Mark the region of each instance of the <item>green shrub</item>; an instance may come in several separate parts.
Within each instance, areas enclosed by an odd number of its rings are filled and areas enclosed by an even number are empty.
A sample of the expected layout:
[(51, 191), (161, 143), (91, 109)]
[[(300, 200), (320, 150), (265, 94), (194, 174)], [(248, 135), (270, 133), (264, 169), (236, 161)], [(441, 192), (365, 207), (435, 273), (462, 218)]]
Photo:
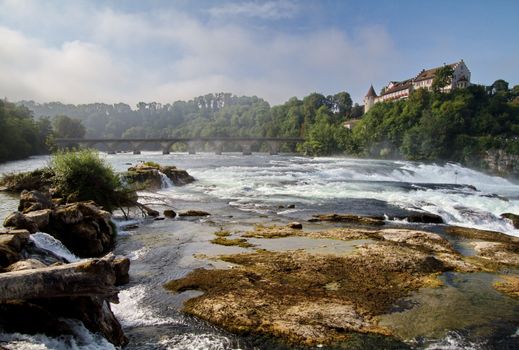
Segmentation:
[(131, 206), (136, 202), (137, 198), (135, 191), (129, 188), (123, 186), (119, 178), (110, 165), (100, 158), (97, 151), (86, 149), (74, 151), (60, 151), (53, 155), (50, 166), (54, 173), (54, 184), (59, 194), (67, 199), (67, 201), (81, 201), (92, 200), (110, 212), (117, 208)]
[(160, 169), (161, 165), (157, 163), (152, 161), (145, 161), (147, 162), (142, 163), (146, 166), (158, 169)]

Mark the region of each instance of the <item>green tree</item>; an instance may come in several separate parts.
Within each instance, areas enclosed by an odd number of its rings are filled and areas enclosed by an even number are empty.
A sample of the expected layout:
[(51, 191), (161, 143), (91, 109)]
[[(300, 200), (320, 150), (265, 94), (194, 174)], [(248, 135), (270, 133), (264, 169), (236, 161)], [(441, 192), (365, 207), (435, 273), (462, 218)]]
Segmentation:
[(55, 135), (59, 138), (83, 138), (85, 134), (86, 130), (82, 123), (79, 119), (73, 119), (67, 116), (63, 115), (59, 115), (53, 118), (52, 123)]
[(497, 79), (492, 85), (492, 89), (494, 93), (508, 93), (509, 89), (509, 83), (502, 79)]
[(339, 119), (343, 119), (351, 113), (353, 103), (350, 94), (346, 92), (339, 92), (333, 96), (331, 100), (332, 104), (332, 108), (334, 112), (338, 115)]
[(38, 124), (34, 120), (31, 112), (28, 108), (11, 103), (4, 100), (0, 100), (0, 162), (23, 158), (30, 155), (39, 154), (46, 152), (46, 146)]
[(453, 68), (450, 66), (446, 65), (436, 70), (436, 73), (431, 87), (434, 92), (439, 92), (443, 88), (449, 84), (451, 83), (453, 74), (454, 72)]

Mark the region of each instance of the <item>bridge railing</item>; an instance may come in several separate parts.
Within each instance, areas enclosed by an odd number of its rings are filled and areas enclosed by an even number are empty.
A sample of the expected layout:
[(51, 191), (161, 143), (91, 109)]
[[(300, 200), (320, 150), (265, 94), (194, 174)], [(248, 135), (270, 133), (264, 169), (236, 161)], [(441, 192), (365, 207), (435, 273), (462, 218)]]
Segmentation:
[(243, 154), (251, 154), (253, 144), (266, 144), (269, 150), (270, 154), (278, 154), (283, 144), (297, 144), (305, 141), (304, 138), (290, 137), (193, 137), (187, 138), (179, 137), (177, 138), (126, 138), (122, 139), (118, 138), (59, 138), (55, 139), (56, 146), (64, 148), (74, 146), (101, 148), (109, 153), (115, 153), (125, 145), (129, 145), (135, 154), (140, 154), (143, 147), (151, 145), (159, 145), (164, 154), (169, 154), (173, 145), (177, 143), (186, 144), (188, 153), (195, 154), (198, 146), (204, 144), (210, 144), (217, 154), (221, 154), (226, 144), (236, 144), (240, 146)]

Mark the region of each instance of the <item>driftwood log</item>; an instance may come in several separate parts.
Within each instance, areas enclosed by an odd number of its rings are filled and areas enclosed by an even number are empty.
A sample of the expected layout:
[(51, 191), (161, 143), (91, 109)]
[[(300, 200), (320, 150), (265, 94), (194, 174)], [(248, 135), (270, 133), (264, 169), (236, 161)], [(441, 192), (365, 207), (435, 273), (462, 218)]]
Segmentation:
[(111, 259), (92, 259), (74, 263), (27, 270), (8, 272), (0, 274), (0, 302), (5, 302), (11, 300), (21, 300), (87, 296), (104, 298), (110, 300), (117, 301), (117, 294), (118, 290), (115, 287), (116, 276)]

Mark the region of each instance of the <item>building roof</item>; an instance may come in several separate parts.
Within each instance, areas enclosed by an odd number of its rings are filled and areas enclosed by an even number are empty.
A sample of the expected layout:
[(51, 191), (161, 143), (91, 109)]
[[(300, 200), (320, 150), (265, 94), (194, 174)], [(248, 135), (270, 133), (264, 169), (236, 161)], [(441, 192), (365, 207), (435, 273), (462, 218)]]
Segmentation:
[(392, 93), (407, 89), (411, 87), (413, 82), (412, 79), (409, 79), (402, 82), (398, 82), (394, 83), (393, 87), (389, 88), (391, 89), (386, 89), (382, 95), (386, 95)]
[(420, 72), (414, 79), (414, 81), (419, 81), (431, 79), (435, 77), (437, 70), (444, 67), (445, 66), (449, 66), (454, 69), (459, 63), (460, 62), (458, 62), (450, 64), (426, 70), (425, 69)]
[(373, 87), (373, 86), (372, 84), (366, 95), (366, 97), (377, 97), (377, 95)]

